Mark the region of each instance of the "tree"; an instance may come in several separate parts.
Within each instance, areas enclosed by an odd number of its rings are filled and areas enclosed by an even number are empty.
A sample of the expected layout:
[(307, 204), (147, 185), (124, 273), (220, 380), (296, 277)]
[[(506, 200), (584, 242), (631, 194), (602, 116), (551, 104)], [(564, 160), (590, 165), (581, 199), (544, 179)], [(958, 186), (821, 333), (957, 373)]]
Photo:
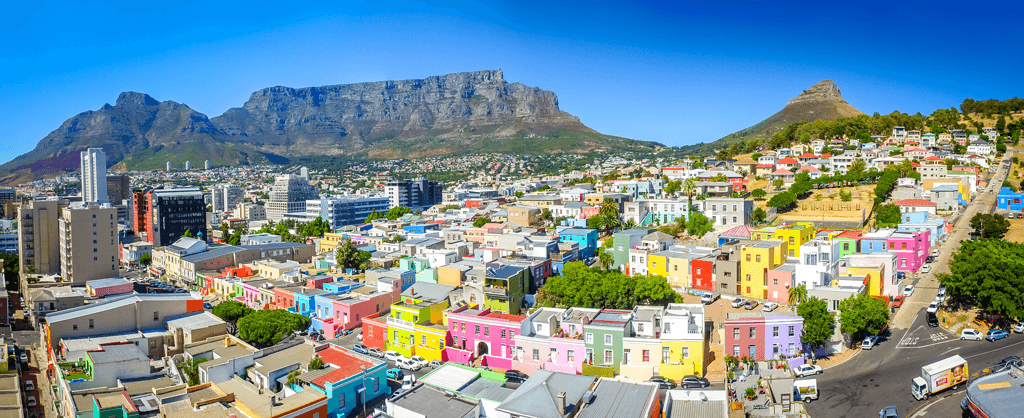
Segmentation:
[(302, 373), (301, 369), (297, 369), (290, 372), (287, 377), (286, 385), (291, 386), (300, 386), (305, 382), (298, 378)]
[(853, 343), (868, 335), (877, 335), (888, 322), (890, 317), (889, 309), (885, 300), (871, 296), (865, 293), (842, 300), (839, 305), (840, 315), (839, 319), (841, 332), (852, 336)]
[(865, 172), (866, 168), (866, 164), (864, 160), (857, 158), (851, 165), (846, 172), (858, 178)]
[[(227, 222), (223, 222), (219, 225), (218, 230), (223, 232), (222, 233), (222, 234), (226, 233), (229, 229), (228, 223)], [(222, 235), (222, 239), (224, 236), (225, 235)]]
[(205, 358), (195, 357), (182, 363), (181, 369), (186, 376), (188, 386), (194, 386), (199, 384), (199, 379), (198, 366), (203, 363), (209, 360)]
[(524, 192), (520, 191), (516, 191), (515, 190), (514, 195), (516, 198), (522, 198), (520, 197), (524, 196)]
[(775, 188), (777, 190), (781, 189), (781, 188), (785, 183), (783, 179), (779, 178), (777, 179), (772, 180), (772, 184)]
[(766, 198), (767, 194), (768, 193), (764, 190), (759, 188), (758, 189), (754, 189), (751, 193), (751, 197), (756, 200), (763, 200)]
[(389, 220), (393, 221), (407, 214), (413, 213), (411, 209), (407, 207), (401, 206), (397, 206), (390, 209), (386, 212), (385, 217)]
[(763, 154), (759, 152), (756, 152), (752, 154), (751, 158), (756, 161), (761, 157), (763, 156)]
[(1014, 185), (1014, 184), (1007, 180), (1004, 180), (1001, 185), (1001, 187), (1007, 187), (1011, 189), (1011, 191), (1016, 192), (1018, 191), (1018, 187)]
[(802, 284), (795, 286), (790, 288), (788, 292), (788, 303), (793, 306), (797, 306), (799, 305), (808, 298), (808, 294), (806, 286)]
[(238, 322), (238, 337), (246, 341), (264, 346), (269, 346), (277, 343), (285, 336), (297, 331), (308, 329), (312, 321), (306, 316), (281, 309), (274, 310), (259, 310), (243, 317)]
[(308, 364), (308, 370), (317, 370), (322, 369), (324, 365), (323, 360), (319, 355), (314, 355), (310, 360)]
[(139, 263), (144, 266), (150, 266), (152, 263), (152, 256), (150, 253), (146, 253), (141, 255), (139, 259)]
[(765, 221), (767, 216), (766, 211), (762, 208), (758, 207), (751, 213), (751, 220), (755, 223), (761, 223)]
[(242, 237), (244, 234), (244, 227), (240, 226), (234, 230), (227, 240), (227, 245), (240, 245)]
[(623, 229), (632, 229), (637, 227), (637, 224), (635, 220), (631, 218), (632, 219), (628, 219), (623, 225)]
[(876, 214), (876, 226), (881, 227), (894, 227), (900, 223), (902, 214), (898, 206), (891, 204), (886, 204), (878, 207)]
[(669, 182), (668, 182), (664, 188), (664, 192), (668, 195), (672, 195), (681, 190), (682, 184), (682, 180), (674, 180)]
[(964, 306), (976, 306), (984, 312), (997, 315), (1002, 321), (1004, 326), (1015, 318), (1024, 318), (1024, 244), (994, 239), (962, 241), (961, 250), (953, 255), (949, 264), (950, 272), (935, 275), (939, 282), (947, 287), (948, 303)]
[(537, 291), (537, 305), (549, 307), (578, 307), (620, 309), (630, 309), (637, 305), (653, 305), (664, 306), (682, 299), (661, 276), (636, 276), (630, 277), (616, 270), (608, 271), (589, 267), (581, 262), (570, 262), (564, 267), (562, 276), (553, 276)]
[(797, 314), (804, 319), (804, 325), (800, 338), (801, 342), (809, 347), (813, 356), (816, 349), (824, 346), (825, 342), (829, 341), (834, 333), (835, 321), (833, 315), (827, 311), (827, 304), (823, 299), (812, 297), (800, 303), (797, 309)]
[(999, 142), (1001, 143), (997, 143), (996, 148), (997, 152), (1001, 154), (1006, 152), (1007, 150), (1007, 146), (1003, 143)]
[(787, 191), (775, 195), (768, 201), (767, 206), (781, 210), (788, 209), (796, 205), (797, 199), (796, 195), (792, 191)]
[(811, 137), (812, 136), (808, 133), (802, 133), (799, 138), (801, 143), (805, 144), (810, 143)]
[(359, 269), (364, 270), (368, 262), (373, 255), (368, 252), (358, 250), (350, 238), (346, 238), (338, 247), (335, 254), (336, 258), (336, 266), (343, 270), (352, 269)]
[(1010, 227), (1010, 223), (1007, 219), (1000, 215), (978, 213), (970, 219), (970, 225), (981, 238), (989, 238), (1002, 239)]
[(186, 229), (186, 230), (182, 235), (181, 237), (184, 238), (196, 238), (190, 229)]
[(686, 227), (687, 233), (691, 236), (699, 238), (702, 237), (713, 229), (713, 224), (702, 212), (691, 212), (690, 213), (686, 222)]
[(686, 194), (688, 198), (687, 212), (691, 211), (693, 207), (692, 202), (693, 197), (696, 192), (696, 183), (693, 178), (686, 178), (683, 184), (683, 188), (684, 194)]
[(490, 219), (489, 219), (485, 217), (481, 217), (476, 219), (475, 219), (473, 223), (473, 226), (478, 228), (490, 222)]
[(384, 218), (384, 215), (378, 212), (377, 212), (374, 208), (365, 220), (364, 223), (371, 223), (373, 220), (382, 219)]
[(214, 315), (229, 323), (233, 323), (237, 321), (241, 318), (254, 312), (255, 310), (249, 307), (244, 303), (232, 300), (227, 300), (213, 307), (212, 312)]
[(545, 208), (542, 210), (541, 217), (543, 219), (549, 221), (553, 220), (553, 217), (551, 212), (549, 208)]

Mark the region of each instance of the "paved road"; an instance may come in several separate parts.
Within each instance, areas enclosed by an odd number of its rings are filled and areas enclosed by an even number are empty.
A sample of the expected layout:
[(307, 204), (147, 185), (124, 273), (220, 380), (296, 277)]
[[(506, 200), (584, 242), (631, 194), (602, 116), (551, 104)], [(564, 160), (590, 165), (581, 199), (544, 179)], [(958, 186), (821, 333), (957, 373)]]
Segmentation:
[[(948, 259), (959, 249), (961, 240), (969, 239), (969, 219), (977, 213), (991, 213), (997, 196), (986, 192), (979, 194), (965, 210), (946, 242), (939, 247), (941, 252), (933, 264), (932, 273), (914, 275), (908, 279), (918, 288), (893, 318), (891, 336), (874, 349), (860, 353), (849, 361), (828, 370), (818, 378), (821, 398), (807, 407), (812, 417), (870, 417), (886, 406), (896, 405), (901, 417), (961, 417), (959, 402), (966, 387), (950, 391), (924, 401), (917, 401), (910, 393), (910, 380), (919, 374), (923, 365), (957, 354), (967, 359), (972, 374), (991, 366), (1010, 355), (1024, 356), (1024, 335), (1016, 334), (997, 342), (960, 341), (956, 335), (941, 328), (928, 327), (924, 318), (927, 305), (934, 300), (938, 286), (934, 274), (948, 271)], [(1001, 162), (989, 185), (1000, 185), (1008, 173)], [(1008, 153), (1003, 162), (1009, 161), (1011, 157)]]

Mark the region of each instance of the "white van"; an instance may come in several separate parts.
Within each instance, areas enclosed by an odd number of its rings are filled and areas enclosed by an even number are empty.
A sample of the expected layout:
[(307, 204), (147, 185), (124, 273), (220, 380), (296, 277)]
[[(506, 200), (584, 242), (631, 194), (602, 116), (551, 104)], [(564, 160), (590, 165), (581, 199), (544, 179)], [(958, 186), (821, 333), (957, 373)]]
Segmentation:
[(396, 364), (399, 368), (412, 371), (418, 371), (421, 367), (418, 362), (410, 359), (402, 357), (396, 360)]

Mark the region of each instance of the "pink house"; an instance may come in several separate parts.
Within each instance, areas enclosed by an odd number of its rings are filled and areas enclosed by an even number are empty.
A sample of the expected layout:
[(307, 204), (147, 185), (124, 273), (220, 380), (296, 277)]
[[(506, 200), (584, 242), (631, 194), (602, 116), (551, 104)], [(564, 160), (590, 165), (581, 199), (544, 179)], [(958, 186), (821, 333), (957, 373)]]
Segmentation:
[(310, 288), (323, 290), (324, 283), (330, 283), (334, 281), (334, 277), (323, 275), (306, 278), (306, 287)]
[[(451, 345), (462, 351), (471, 351), (473, 358), (482, 358), (482, 365), (507, 369), (511, 368), (514, 343), (514, 339), (520, 332), (521, 322), (527, 318), (523, 316), (493, 312), (489, 309), (483, 310), (472, 308), (467, 305), (449, 312), (447, 316), (451, 341)], [(461, 363), (467, 359), (458, 356)], [(448, 361), (457, 361), (450, 356)]]
[(767, 271), (767, 293), (770, 297), (769, 300), (779, 303), (788, 303), (789, 288), (795, 285), (794, 274), (795, 276), (795, 267), (790, 264), (784, 264), (772, 270)]
[(348, 294), (341, 295), (333, 301), (335, 332), (340, 331), (340, 329), (351, 330), (361, 325), (361, 319), (382, 311), (388, 311), (391, 305), (399, 301), (401, 292), (383, 292), (369, 287), (361, 287)]
[(512, 360), (512, 368), (530, 374), (541, 369), (574, 374), (581, 374), (587, 350), (583, 336), (583, 328), (601, 311), (596, 309), (572, 308), (571, 310), (551, 308), (540, 308), (522, 322), (520, 335), (515, 338), (515, 355)]
[(893, 232), (889, 237), (887, 241), (888, 246), (887, 251), (897, 255), (896, 266), (896, 271), (906, 271), (917, 272), (919, 268), (925, 264), (925, 260), (930, 254), (930, 230), (924, 230), (917, 232)]
[(582, 374), (582, 370), (583, 362), (585, 358), (586, 348), (583, 339), (560, 338), (554, 337), (548, 340), (548, 359), (544, 363), (542, 368), (546, 370), (574, 374)]
[(591, 206), (590, 205), (581, 207), (581, 212), (580, 219), (588, 219), (598, 214), (599, 214), (600, 208), (599, 206)]

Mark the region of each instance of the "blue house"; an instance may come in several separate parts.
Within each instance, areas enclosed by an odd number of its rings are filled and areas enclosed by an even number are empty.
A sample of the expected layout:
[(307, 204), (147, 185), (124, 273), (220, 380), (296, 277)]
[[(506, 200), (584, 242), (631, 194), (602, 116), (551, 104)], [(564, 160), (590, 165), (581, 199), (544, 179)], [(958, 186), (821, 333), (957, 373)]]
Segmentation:
[(883, 229), (878, 231), (864, 234), (861, 238), (860, 253), (876, 253), (888, 251), (887, 246), (888, 241), (893, 231), (892, 229)]
[(1020, 192), (1014, 192), (1008, 187), (1002, 187), (997, 197), (998, 201), (997, 205), (999, 209), (1013, 211), (1020, 211), (1024, 210), (1024, 193)]
[(406, 232), (416, 234), (423, 234), (429, 231), (435, 231), (439, 230), (439, 224), (433, 223), (435, 224), (428, 224), (410, 225), (403, 227)]
[(579, 247), (579, 255), (581, 259), (587, 259), (595, 256), (597, 245), (597, 231), (593, 229), (575, 228), (568, 228), (559, 232), (559, 242), (576, 242)]
[(917, 232), (925, 230), (930, 231), (930, 235), (931, 246), (934, 247), (938, 241), (945, 239), (944, 222), (940, 219), (931, 219), (928, 212), (912, 212), (902, 214), (900, 223), (897, 227), (897, 231), (904, 232)]
[(387, 362), (368, 356), (359, 354), (333, 344), (328, 344), (321, 347), (316, 353), (323, 361), (324, 369), (309, 371), (298, 376), (299, 380), (307, 382), (307, 386), (291, 385), (290, 389), (299, 392), (306, 390), (314, 390), (325, 395), (327, 399), (328, 417), (339, 417), (354, 416), (358, 412), (366, 410), (366, 404), (387, 396), (391, 393), (386, 377)]
[(294, 293), (294, 304), (295, 312), (304, 315), (309, 316), (314, 310), (316, 306), (313, 298), (318, 295), (329, 293), (322, 290), (303, 287), (298, 287)]

